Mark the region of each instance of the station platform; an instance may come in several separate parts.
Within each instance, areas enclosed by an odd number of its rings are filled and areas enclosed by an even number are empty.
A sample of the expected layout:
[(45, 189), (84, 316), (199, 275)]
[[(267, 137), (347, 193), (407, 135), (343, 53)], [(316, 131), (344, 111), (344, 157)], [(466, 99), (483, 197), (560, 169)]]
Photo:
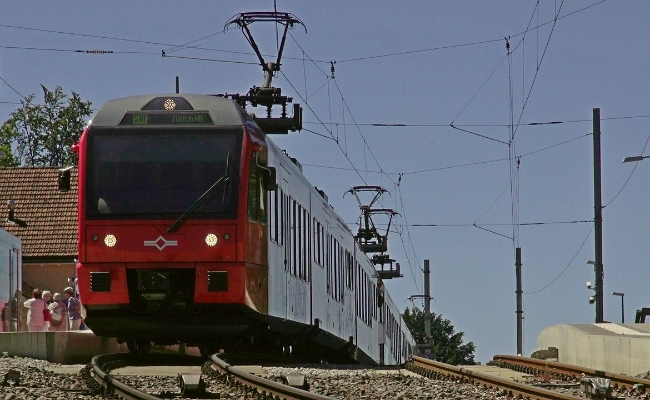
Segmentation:
[(531, 357), (546, 359), (593, 369), (634, 376), (650, 372), (650, 324), (641, 323), (627, 324), (605, 323), (596, 324), (563, 324), (550, 326), (542, 331), (537, 338), (536, 350)]
[[(6, 353), (10, 356), (26, 357), (45, 360), (53, 363), (66, 364), (88, 364), (94, 356), (100, 354), (128, 352), (127, 344), (118, 344), (116, 339), (96, 336), (91, 330), (81, 331), (51, 332), (0, 332), (0, 354)], [(160, 352), (195, 355), (199, 355), (198, 348), (186, 348), (182, 346), (152, 346), (151, 352)]]

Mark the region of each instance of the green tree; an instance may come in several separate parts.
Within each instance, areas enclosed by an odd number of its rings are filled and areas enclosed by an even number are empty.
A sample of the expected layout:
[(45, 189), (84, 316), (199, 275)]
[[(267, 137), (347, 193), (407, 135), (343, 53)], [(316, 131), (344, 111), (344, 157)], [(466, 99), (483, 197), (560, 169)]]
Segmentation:
[(15, 166), (19, 165), (36, 166), (56, 166), (71, 165), (75, 163), (75, 159), (70, 149), (71, 145), (78, 141), (86, 121), (86, 117), (90, 116), (92, 112), (90, 101), (82, 101), (80, 96), (72, 90), (71, 97), (66, 96), (59, 85), (53, 92), (41, 84), (44, 96), (44, 105), (34, 104), (35, 95), (29, 95), (21, 101), (21, 107), (11, 113), (10, 117), (0, 128), (0, 148), (7, 156), (0, 160), (0, 166)]
[[(433, 343), (431, 347), (432, 356), (433, 360), (454, 365), (471, 365), (475, 364), (474, 357), (475, 346), (473, 342), (463, 344), (463, 332), (456, 333), (453, 326), (449, 320), (444, 318), (439, 314), (431, 313), (431, 330)], [(407, 326), (418, 343), (424, 343), (425, 335), (425, 327), (424, 312), (415, 306), (411, 311), (407, 306), (403, 314), (403, 318)]]

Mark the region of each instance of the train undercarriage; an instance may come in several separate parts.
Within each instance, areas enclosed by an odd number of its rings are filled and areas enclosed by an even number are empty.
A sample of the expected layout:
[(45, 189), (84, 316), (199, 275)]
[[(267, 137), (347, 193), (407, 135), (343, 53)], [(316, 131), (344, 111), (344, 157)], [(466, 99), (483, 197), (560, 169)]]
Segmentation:
[(358, 349), (351, 338), (347, 341), (314, 326), (258, 314), (242, 305), (207, 305), (200, 308), (195, 308), (192, 313), (171, 315), (167, 314), (138, 314), (127, 308), (111, 309), (112, 310), (88, 308), (86, 321), (96, 335), (117, 338), (119, 343), (126, 343), (131, 353), (147, 354), (153, 345), (165, 346), (182, 344), (188, 347), (198, 347), (202, 356), (207, 356), (218, 352), (237, 353), (254, 352), (290, 356), (305, 362), (350, 363), (374, 364), (373, 360)]

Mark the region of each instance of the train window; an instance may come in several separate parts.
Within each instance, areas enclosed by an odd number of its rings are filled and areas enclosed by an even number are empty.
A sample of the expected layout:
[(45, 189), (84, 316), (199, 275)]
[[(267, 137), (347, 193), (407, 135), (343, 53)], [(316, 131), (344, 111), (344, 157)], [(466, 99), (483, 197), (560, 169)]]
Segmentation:
[(250, 171), (248, 189), (248, 220), (257, 220), (258, 216), (259, 204), (258, 205), (259, 197), (258, 191), (259, 185), (259, 178), (258, 169), (254, 157), (252, 157), (250, 164)]
[(138, 218), (168, 219), (180, 216), (208, 189), (214, 186), (215, 194), (200, 210), (203, 218), (236, 218), (238, 199), (239, 175), (232, 172), (240, 170), (239, 160), (234, 154), (241, 154), (241, 130), (221, 129), (206, 129), (186, 130), (178, 128), (160, 130), (156, 128), (118, 129), (94, 127), (88, 135), (86, 189), (85, 195), (87, 217), (91, 219), (115, 218), (119, 219)]
[(321, 262), (321, 266), (325, 266), (325, 254), (326, 250), (325, 241), (325, 226), (321, 224), (320, 229), (320, 245), (321, 257), (320, 255)]
[(336, 271), (337, 267), (336, 246), (336, 241), (334, 237), (330, 236), (331, 260), (330, 267), (332, 272), (331, 275), (331, 282), (332, 290), (331, 297), (336, 300), (337, 295), (337, 291), (336, 282), (337, 278)]
[(279, 189), (275, 189), (269, 197), (269, 208), (268, 206), (269, 214), (269, 236), (271, 241), (277, 243), (278, 241), (278, 207), (278, 203)]
[(378, 292), (377, 288), (375, 284), (373, 284), (372, 287), (372, 308), (371, 306), (372, 311), (372, 315), (373, 319), (376, 319), (377, 315), (377, 300)]
[(303, 260), (304, 245), (302, 232), (303, 224), (303, 219), (302, 206), (299, 204), (297, 204), (296, 213), (297, 211), (297, 224), (296, 228), (297, 244), (297, 249), (296, 272), (296, 277), (302, 278), (303, 265), (302, 258)]
[(291, 261), (290, 270), (292, 275), (296, 276), (297, 258), (297, 207), (297, 203), (295, 199), (291, 199), (291, 221), (290, 225), (291, 233), (291, 249), (292, 247), (291, 256)]
[(253, 221), (257, 221), (263, 224), (266, 224), (266, 201), (267, 193), (263, 186), (262, 172), (260, 167), (257, 164), (256, 155), (251, 158), (248, 192), (248, 218)]
[(370, 278), (368, 278), (367, 285), (367, 292), (368, 302), (367, 307), (368, 305), (367, 314), (367, 322), (371, 327), (372, 323), (372, 319), (371, 321), (373, 305), (374, 292), (373, 288), (374, 286)]
[(320, 252), (319, 233), (320, 235), (319, 225), (318, 221), (314, 218), (313, 222), (314, 252), (314, 260), (313, 260), (315, 263), (320, 265)]
[(355, 288), (357, 303), (356, 310), (357, 308), (357, 316), (361, 318), (361, 298), (360, 287), (359, 283), (361, 278), (361, 267), (358, 263), (357, 266), (357, 276)]
[(309, 258), (310, 250), (310, 234), (309, 224), (310, 220), (309, 215), (307, 209), (303, 209), (303, 220), (304, 224), (303, 229), (304, 251), (303, 258), (303, 279), (308, 283), (310, 279), (309, 274), (309, 264), (310, 256)]
[(267, 195), (268, 197), (267, 191), (263, 186), (263, 181), (261, 173), (262, 171), (258, 168), (258, 187), (257, 189), (259, 198), (258, 202), (259, 206), (258, 215), (258, 221), (264, 226), (267, 222), (267, 210), (266, 206), (267, 202)]
[(338, 243), (334, 237), (332, 237), (333, 262), (332, 266), (333, 274), (333, 291), (332, 296), (334, 299), (338, 299)]
[(346, 284), (347, 288), (352, 289), (353, 281), (353, 257), (351, 253), (347, 250), (346, 251), (345, 258), (346, 262), (345, 266), (346, 274)]
[(281, 194), (281, 202), (280, 213), (281, 211), (280, 220), (280, 232), (279, 244), (284, 244), (288, 242), (286, 238), (288, 222), (288, 197), (282, 189)]
[(315, 217), (314, 220), (313, 224), (314, 230), (311, 235), (314, 235), (314, 262), (319, 265), (318, 254), (318, 225), (318, 220), (317, 222)]

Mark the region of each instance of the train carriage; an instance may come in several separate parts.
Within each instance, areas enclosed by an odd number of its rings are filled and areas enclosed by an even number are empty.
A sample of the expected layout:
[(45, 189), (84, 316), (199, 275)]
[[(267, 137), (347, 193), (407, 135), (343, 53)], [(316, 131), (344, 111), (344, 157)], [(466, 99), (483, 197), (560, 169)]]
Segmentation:
[(131, 97), (107, 102), (94, 116), (74, 149), (79, 152), (79, 261), (77, 267), (80, 295), (87, 310), (86, 323), (96, 334), (125, 340), (133, 351), (146, 351), (149, 343), (168, 344), (180, 342), (200, 346), (203, 352), (259, 349), (290, 352), (309, 360), (344, 361), (354, 359), (363, 363), (390, 364), (405, 362), (415, 344), (366, 255), (361, 251), (349, 229), (329, 205), (325, 194), (311, 185), (302, 173), (301, 164), (278, 148), (245, 111), (233, 101), (213, 95), (163, 94)]

